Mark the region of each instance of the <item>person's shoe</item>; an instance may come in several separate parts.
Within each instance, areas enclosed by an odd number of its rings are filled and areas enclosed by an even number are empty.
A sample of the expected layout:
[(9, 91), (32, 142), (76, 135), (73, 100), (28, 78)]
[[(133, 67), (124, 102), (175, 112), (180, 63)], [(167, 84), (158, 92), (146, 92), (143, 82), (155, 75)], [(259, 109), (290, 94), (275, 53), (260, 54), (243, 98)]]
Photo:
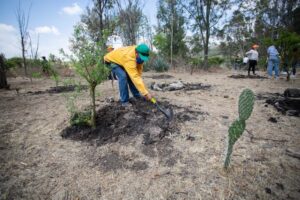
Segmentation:
[(275, 77), (275, 80), (278, 81), (279, 79), (279, 77)]
[(131, 109), (132, 108), (132, 104), (128, 102), (123, 102), (125, 103), (121, 103), (121, 106), (126, 109)]

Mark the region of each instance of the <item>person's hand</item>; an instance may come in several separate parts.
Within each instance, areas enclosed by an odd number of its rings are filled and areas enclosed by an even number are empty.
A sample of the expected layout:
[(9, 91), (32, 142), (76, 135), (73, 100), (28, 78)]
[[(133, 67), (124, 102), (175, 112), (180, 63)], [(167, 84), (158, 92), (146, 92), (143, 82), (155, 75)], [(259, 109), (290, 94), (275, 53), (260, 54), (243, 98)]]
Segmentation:
[(152, 95), (149, 93), (144, 96), (146, 100), (150, 100), (149, 101), (152, 99)]

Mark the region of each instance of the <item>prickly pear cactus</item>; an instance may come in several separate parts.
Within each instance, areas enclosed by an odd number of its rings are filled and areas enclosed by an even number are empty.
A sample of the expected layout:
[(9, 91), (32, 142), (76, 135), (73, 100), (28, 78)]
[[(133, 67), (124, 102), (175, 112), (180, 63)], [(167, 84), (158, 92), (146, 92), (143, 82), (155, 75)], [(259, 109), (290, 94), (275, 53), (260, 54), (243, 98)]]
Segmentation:
[(225, 169), (227, 169), (230, 163), (230, 159), (233, 149), (233, 147), (235, 143), (242, 134), (244, 132), (246, 125), (246, 121), (250, 116), (252, 112), (254, 103), (254, 95), (252, 91), (248, 89), (244, 89), (239, 98), (239, 119), (235, 120), (229, 128), (228, 133), (228, 145), (226, 157), (224, 165)]
[(238, 109), (239, 113), (239, 118), (242, 120), (247, 120), (250, 116), (252, 112), (254, 103), (254, 96), (253, 92), (249, 89), (244, 89), (239, 98), (239, 105)]

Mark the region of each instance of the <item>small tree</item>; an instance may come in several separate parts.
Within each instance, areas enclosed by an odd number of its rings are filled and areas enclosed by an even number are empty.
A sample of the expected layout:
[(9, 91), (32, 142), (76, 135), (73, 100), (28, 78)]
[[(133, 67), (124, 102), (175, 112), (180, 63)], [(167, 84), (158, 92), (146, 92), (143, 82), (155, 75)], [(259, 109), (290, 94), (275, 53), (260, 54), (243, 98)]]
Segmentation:
[(7, 84), (6, 71), (7, 69), (6, 64), (5, 60), (6, 61), (4, 54), (1, 53), (0, 56), (0, 89), (5, 88), (9, 88), (9, 85)]
[(29, 19), (30, 9), (29, 10), (26, 16), (25, 11), (21, 9), (21, 3), (19, 0), (19, 4), (16, 13), (16, 17), (17, 19), (20, 36), (20, 40), (21, 44), (23, 63), (25, 76), (27, 76), (27, 66), (26, 57), (27, 45), (29, 37), (28, 28)]
[[(103, 57), (105, 52), (101, 51), (101, 47), (102, 47), (105, 40), (95, 43), (89, 36), (86, 28), (81, 24), (77, 24), (74, 29), (73, 37), (71, 40), (72, 45), (71, 50), (74, 54), (73, 56), (67, 55), (62, 51), (62, 53), (68, 57), (71, 61), (76, 72), (88, 82), (90, 92), (91, 102), (91, 119), (90, 124), (94, 129), (96, 126), (96, 122), (95, 117), (96, 119), (95, 100), (95, 90), (96, 86), (106, 79), (109, 71), (105, 65), (103, 61)], [(107, 35), (104, 30), (102, 35)]]

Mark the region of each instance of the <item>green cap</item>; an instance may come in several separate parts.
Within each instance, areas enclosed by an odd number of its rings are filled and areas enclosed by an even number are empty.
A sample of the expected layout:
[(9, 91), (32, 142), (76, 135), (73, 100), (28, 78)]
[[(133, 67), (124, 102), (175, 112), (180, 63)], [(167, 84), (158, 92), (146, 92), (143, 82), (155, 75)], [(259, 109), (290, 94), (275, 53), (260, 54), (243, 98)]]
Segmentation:
[(140, 58), (144, 61), (148, 61), (149, 59), (149, 54), (150, 50), (148, 46), (145, 44), (143, 43), (141, 44), (136, 47), (136, 51), (139, 53)]

